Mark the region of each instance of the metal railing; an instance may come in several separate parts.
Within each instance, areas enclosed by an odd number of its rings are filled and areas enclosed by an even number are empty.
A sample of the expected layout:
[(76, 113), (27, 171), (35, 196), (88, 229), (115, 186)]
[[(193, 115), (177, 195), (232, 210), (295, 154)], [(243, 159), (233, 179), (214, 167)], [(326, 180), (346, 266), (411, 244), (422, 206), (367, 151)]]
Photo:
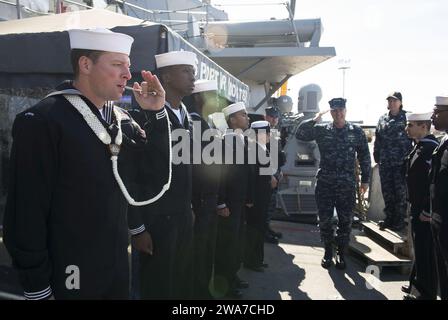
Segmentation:
[(34, 14), (45, 15), (49, 15), (49, 13), (46, 13), (34, 10), (28, 7), (21, 4), (20, 5), (20, 0), (16, 0), (16, 2), (14, 3), (9, 1), (1, 0), (0, 0), (0, 4), (1, 3), (9, 5), (14, 6), (17, 8), (17, 15), (18, 19), (21, 19), (21, 9), (26, 10), (24, 11), (32, 13)]
[[(68, 0), (64, 0), (61, 2), (65, 2), (76, 5), (89, 9), (93, 9), (94, 7), (89, 6), (83, 3), (81, 3), (74, 1)], [(56, 12), (59, 13), (61, 12)]]
[[(191, 11), (194, 9), (198, 9), (203, 7), (206, 5), (203, 5), (192, 8), (180, 10), (155, 10), (147, 9), (137, 5), (129, 3), (124, 0), (114, 0), (115, 3), (145, 12), (153, 15), (153, 20), (157, 21), (155, 15), (159, 14), (176, 13), (186, 14), (190, 15), (194, 15), (207, 16), (207, 12), (203, 11)], [(21, 9), (31, 13), (43, 15), (47, 15), (52, 14), (34, 10), (21, 4), (20, 5), (20, 0), (16, 0), (16, 3), (4, 0), (0, 0), (0, 2), (9, 5), (17, 7), (17, 18), (21, 20)], [(71, 0), (61, 0), (55, 2), (56, 8), (55, 13), (60, 13), (61, 6), (61, 2), (68, 3), (88, 9), (94, 9), (94, 7), (87, 5), (87, 4)], [(172, 21), (170, 20), (162, 20), (165, 21)], [(189, 20), (185, 20), (186, 23)]]
[(132, 4), (131, 4), (126, 1), (122, 0), (114, 0), (114, 2), (118, 3), (134, 8), (141, 10), (148, 13), (158, 14), (171, 13), (180, 13), (189, 14), (206, 15), (207, 13), (208, 12), (198, 11), (190, 11), (196, 9), (201, 8), (204, 6), (203, 5), (192, 8), (190, 8), (191, 10), (160, 10), (159, 9), (155, 10), (152, 10), (148, 9)]

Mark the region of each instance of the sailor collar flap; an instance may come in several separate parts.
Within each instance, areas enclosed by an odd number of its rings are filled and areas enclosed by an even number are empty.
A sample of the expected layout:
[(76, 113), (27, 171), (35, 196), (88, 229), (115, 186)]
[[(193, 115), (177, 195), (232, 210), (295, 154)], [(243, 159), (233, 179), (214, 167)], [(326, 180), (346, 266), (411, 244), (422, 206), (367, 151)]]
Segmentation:
[[(70, 88), (70, 89), (54, 92), (47, 96), (63, 95), (66, 100), (81, 114), (86, 122), (101, 142), (108, 146), (111, 153), (112, 171), (122, 193), (130, 205), (137, 206), (142, 206), (150, 204), (160, 199), (163, 195), (170, 187), (172, 175), (172, 147), (169, 148), (169, 167), (167, 183), (165, 184), (157, 195), (145, 201), (137, 201), (130, 195), (119, 174), (117, 162), (121, 144), (123, 139), (121, 127), (122, 115), (115, 106), (112, 106), (117, 124), (111, 131), (116, 131), (116, 135), (113, 140), (107, 129), (82, 98), (80, 97), (81, 93), (77, 90)], [(169, 128), (169, 120), (166, 113), (168, 132), (168, 141), (171, 141), (171, 132)]]

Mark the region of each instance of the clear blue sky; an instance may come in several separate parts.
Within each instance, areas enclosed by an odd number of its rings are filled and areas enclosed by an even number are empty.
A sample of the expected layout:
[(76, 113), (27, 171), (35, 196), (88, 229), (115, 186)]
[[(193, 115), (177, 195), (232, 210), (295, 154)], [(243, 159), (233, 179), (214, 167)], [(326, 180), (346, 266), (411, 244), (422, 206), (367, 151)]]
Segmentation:
[[(378, 117), (387, 111), (385, 98), (390, 91), (400, 91), (403, 95), (404, 109), (416, 112), (423, 112), (432, 110), (436, 95), (448, 94), (448, 1), (444, 0), (297, 0), (295, 19), (312, 18), (321, 18), (324, 29), (320, 43), (321, 47), (335, 47), (337, 56), (294, 77), (288, 82), (289, 94), (296, 102), (298, 91), (301, 86), (311, 83), (319, 84), (324, 92), (320, 105), (321, 109), (327, 108), (329, 99), (342, 95), (342, 73), (339, 69), (341, 59), (350, 59), (350, 68), (346, 73), (345, 95), (347, 99), (347, 119), (352, 120), (362, 120), (366, 123), (376, 124)], [(228, 12), (231, 20), (260, 20), (274, 17), (279, 19), (288, 17), (285, 6), (280, 4), (285, 1), (271, 0), (213, 0), (212, 4), (248, 4), (258, 3), (258, 6), (227, 6), (219, 7)], [(279, 5), (261, 5), (276, 3)]]

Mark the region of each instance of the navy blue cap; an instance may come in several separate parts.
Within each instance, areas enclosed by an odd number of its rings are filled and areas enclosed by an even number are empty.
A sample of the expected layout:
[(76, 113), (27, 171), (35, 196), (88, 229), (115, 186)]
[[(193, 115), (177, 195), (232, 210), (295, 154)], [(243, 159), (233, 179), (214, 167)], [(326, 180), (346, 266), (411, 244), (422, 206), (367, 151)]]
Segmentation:
[(265, 112), (267, 116), (272, 116), (270, 117), (278, 118), (280, 115), (280, 113), (278, 109), (274, 107), (269, 107), (265, 109)]
[(402, 94), (399, 92), (393, 92), (389, 94), (386, 99), (389, 100), (387, 99), (391, 98), (402, 101)]
[(333, 99), (329, 101), (330, 107), (331, 109), (344, 108), (346, 107), (346, 99), (342, 98), (333, 98)]

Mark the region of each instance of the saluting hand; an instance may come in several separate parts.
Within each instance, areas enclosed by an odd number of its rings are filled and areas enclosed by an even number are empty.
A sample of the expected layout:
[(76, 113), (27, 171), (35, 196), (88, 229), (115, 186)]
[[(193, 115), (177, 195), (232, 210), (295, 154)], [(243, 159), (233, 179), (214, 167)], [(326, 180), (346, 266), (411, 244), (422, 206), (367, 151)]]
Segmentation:
[(313, 121), (318, 122), (320, 122), (323, 115), (329, 112), (330, 110), (328, 109), (323, 111), (322, 111), (316, 114), (316, 115), (313, 119)]
[[(165, 103), (165, 91), (162, 86), (157, 76), (148, 71), (143, 70), (141, 73), (144, 81), (139, 84), (138, 82), (134, 82), (133, 88), (134, 90), (134, 95), (138, 103), (142, 109), (147, 110), (151, 110), (156, 111), (162, 109)], [(155, 92), (157, 95), (151, 95), (150, 92)]]

